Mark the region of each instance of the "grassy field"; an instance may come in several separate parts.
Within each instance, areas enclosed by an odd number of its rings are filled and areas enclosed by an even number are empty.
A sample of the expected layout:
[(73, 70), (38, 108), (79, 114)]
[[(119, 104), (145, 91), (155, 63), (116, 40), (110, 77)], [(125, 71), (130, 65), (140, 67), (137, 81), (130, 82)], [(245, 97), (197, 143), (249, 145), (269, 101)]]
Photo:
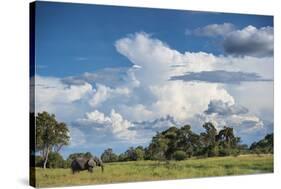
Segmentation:
[(255, 155), (243, 155), (236, 157), (220, 157), (200, 159), (191, 159), (177, 162), (175, 161), (166, 162), (148, 161), (127, 162), (117, 163), (111, 163), (105, 164), (105, 171), (102, 173), (100, 168), (97, 168), (92, 174), (85, 171), (73, 175), (69, 169), (48, 169), (44, 170), (39, 168), (36, 168), (37, 187), (65, 186), (70, 185), (78, 185), (99, 184), (123, 182), (144, 181), (159, 180), (178, 179), (200, 177), (217, 176), (264, 173), (269, 173), (273, 172), (273, 155), (263, 155), (259, 156)]

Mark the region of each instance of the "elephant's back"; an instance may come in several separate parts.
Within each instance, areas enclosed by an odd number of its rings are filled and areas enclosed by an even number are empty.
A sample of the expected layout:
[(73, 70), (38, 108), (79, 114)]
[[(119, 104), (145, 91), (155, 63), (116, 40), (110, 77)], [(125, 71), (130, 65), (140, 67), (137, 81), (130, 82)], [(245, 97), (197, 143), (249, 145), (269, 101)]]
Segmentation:
[(82, 158), (77, 158), (73, 160), (71, 164), (71, 167), (77, 169), (84, 169), (84, 165), (85, 167), (86, 160), (85, 160)]

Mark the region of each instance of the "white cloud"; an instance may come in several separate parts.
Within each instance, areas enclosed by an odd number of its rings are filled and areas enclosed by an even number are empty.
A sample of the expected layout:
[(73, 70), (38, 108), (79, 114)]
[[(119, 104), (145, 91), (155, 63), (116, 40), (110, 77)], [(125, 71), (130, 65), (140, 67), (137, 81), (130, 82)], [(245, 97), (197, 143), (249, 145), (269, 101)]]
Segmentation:
[(82, 85), (72, 85), (68, 86), (62, 83), (60, 79), (59, 78), (51, 77), (43, 77), (36, 75), (35, 78), (36, 92), (37, 102), (41, 100), (53, 103), (58, 102), (64, 102), (66, 103), (75, 101), (81, 99), (83, 95), (87, 93), (92, 90), (92, 86), (90, 84), (86, 83)]
[[(183, 54), (172, 49), (158, 39), (153, 39), (148, 34), (138, 33), (116, 41), (116, 46), (118, 51), (125, 56), (135, 64), (140, 65), (141, 69), (135, 71), (136, 78), (140, 83), (141, 87), (146, 88), (150, 93), (154, 99), (149, 105), (146, 105), (141, 109), (145, 110), (143, 114), (139, 113), (139, 117), (143, 117), (143, 119), (151, 119), (170, 114), (180, 120), (185, 120), (195, 114), (203, 111), (207, 108), (209, 101), (216, 99), (226, 102), (234, 102), (233, 98), (222, 85), (207, 83), (189, 82), (191, 83), (183, 83), (179, 81), (167, 82), (170, 76), (178, 75), (186, 72), (213, 71), (217, 70), (236, 71), (254, 72), (266, 78), (272, 79), (273, 71), (273, 59), (268, 57), (264, 58), (250, 57), (236, 57), (216, 56), (203, 52), (195, 53), (187, 52)], [(130, 106), (132, 111), (137, 110), (141, 107), (131, 108), (135, 106)], [(235, 86), (238, 88), (241, 86)], [(248, 98), (248, 95), (244, 95)]]
[(199, 28), (195, 29), (192, 33), (196, 35), (203, 36), (223, 36), (230, 32), (234, 31), (235, 30), (235, 26), (233, 24), (229, 23), (225, 23), (221, 24), (212, 24)]
[[(244, 83), (244, 84), (233, 87), (226, 85), (225, 87), (228, 92), (235, 97), (236, 103), (241, 104), (249, 109), (249, 111), (265, 119), (269, 120), (273, 120), (274, 102), (274, 93), (273, 89), (274, 87), (274, 83), (272, 82), (260, 82), (256, 83)], [(264, 115), (264, 112), (267, 112), (267, 115)]]
[[(206, 110), (209, 103), (213, 100), (219, 100), (230, 105), (234, 106), (236, 98), (241, 98), (240, 94), (236, 93), (229, 93), (226, 89), (226, 85), (222, 85), (210, 83), (191, 82), (185, 83), (181, 81), (166, 81), (172, 76), (182, 74), (186, 72), (214, 71), (221, 70), (236, 72), (241, 71), (245, 72), (256, 73), (265, 78), (272, 79), (273, 73), (273, 57), (266, 57), (262, 58), (246, 56), (242, 57), (222, 56), (216, 56), (203, 52), (195, 53), (189, 52), (181, 53), (172, 49), (166, 44), (157, 39), (152, 38), (150, 35), (143, 33), (136, 33), (135, 35), (131, 35), (116, 42), (116, 46), (117, 50), (135, 64), (139, 65), (142, 69), (135, 71), (136, 80), (140, 81), (140, 87), (146, 88), (152, 96), (152, 101), (148, 104), (144, 106), (130, 106), (130, 112), (138, 112), (138, 116), (132, 116), (135, 118), (144, 120), (153, 119), (167, 115), (171, 115), (178, 121), (182, 123), (192, 122), (194, 117)], [(228, 116), (227, 121), (230, 125), (238, 124), (238, 119), (241, 126), (254, 120), (251, 118), (260, 119), (256, 116), (248, 114), (253, 117), (238, 115)], [(250, 126), (258, 131), (262, 130), (262, 120), (256, 120), (257, 124)], [(222, 126), (224, 118), (212, 117), (210, 115), (205, 117), (217, 122)], [(238, 128), (242, 132), (251, 131), (249, 126)], [(252, 97), (248, 95), (244, 93), (242, 98), (248, 99)], [(255, 106), (255, 103), (247, 103), (247, 107)], [(231, 88), (239, 88), (245, 86), (242, 84)], [(197, 124), (196, 127), (201, 127), (201, 124)], [(258, 86), (259, 82), (252, 85)], [(271, 87), (268, 91), (274, 91)], [(268, 101), (261, 98), (260, 101)], [(271, 108), (274, 107), (270, 104)]]
[(217, 84), (201, 83), (189, 83), (187, 84), (183, 82), (179, 81), (175, 81), (161, 86), (152, 86), (151, 89), (152, 93), (157, 97), (157, 101), (152, 104), (152, 111), (156, 112), (158, 118), (162, 115), (170, 115), (174, 117), (179, 121), (183, 123), (196, 114), (201, 112), (205, 110), (211, 100), (216, 100), (220, 99), (224, 102), (233, 103), (234, 101), (233, 96), (229, 95), (227, 91), (218, 85)]
[[(100, 133), (106, 132), (108, 136), (113, 135), (113, 137), (116, 137), (121, 140), (133, 140), (136, 134), (136, 132), (130, 129), (135, 126), (129, 121), (125, 119), (118, 113), (113, 109), (112, 109), (109, 116), (105, 116), (103, 113), (96, 110), (95, 111), (86, 113), (85, 118), (79, 119), (75, 123), (78, 124), (82, 126), (90, 126), (94, 127), (95, 131), (102, 132)], [(92, 133), (95, 134), (99, 134), (97, 133)]]
[[(190, 123), (197, 129), (202, 126), (203, 121), (212, 120), (222, 126), (228, 123), (238, 128), (240, 124), (245, 126), (240, 128), (241, 133), (256, 130), (263, 130), (261, 125), (262, 121), (259, 117), (263, 114), (255, 114), (266, 107), (266, 110), (273, 110), (273, 105), (271, 95), (273, 88), (272, 84), (264, 91), (257, 82), (251, 85), (245, 83), (233, 87), (223, 84), (196, 82), (170, 81), (171, 77), (189, 72), (214, 71), (218, 70), (254, 72), (266, 78), (271, 78), (273, 74), (273, 57), (260, 58), (245, 56), (241, 57), (223, 56), (217, 56), (203, 52), (188, 52), (182, 53), (171, 48), (163, 42), (145, 33), (137, 33), (123, 38), (116, 41), (115, 45), (118, 52), (122, 54), (132, 62), (132, 67), (119, 69), (106, 69), (91, 73), (86, 73), (81, 76), (70, 77), (66, 78), (36, 77), (36, 89), (38, 93), (36, 97), (38, 111), (46, 110), (54, 113), (62, 118), (72, 119), (75, 123), (73, 127), (79, 127), (79, 131), (84, 132), (86, 139), (98, 143), (102, 143), (106, 140), (113, 141), (129, 143), (149, 141), (154, 133), (154, 129), (161, 130), (161, 126), (166, 129), (165, 124), (171, 124), (170, 120), (156, 123), (155, 127), (150, 125), (157, 122), (151, 121), (170, 116), (180, 125)], [(213, 115), (206, 115), (202, 113), (207, 109), (210, 101), (218, 100), (231, 106), (237, 103), (247, 107), (251, 113), (247, 115), (229, 115), (225, 116)], [(252, 113), (250, 107), (257, 107), (256, 112)], [(153, 129), (149, 130), (143, 127), (148, 125)], [(253, 91), (260, 93), (255, 96)], [(247, 88), (253, 90), (247, 92)], [(256, 121), (257, 126), (253, 126)]]
[(123, 97), (121, 98), (127, 97), (129, 96), (131, 92), (129, 88), (125, 87), (115, 88), (111, 88), (104, 85), (98, 84), (97, 83), (96, 89), (94, 89), (92, 98), (89, 100), (89, 104), (93, 107), (96, 108), (101, 105), (102, 105), (102, 103), (110, 99), (114, 98)]
[(88, 120), (88, 121), (100, 124), (109, 124), (111, 123), (111, 119), (108, 117), (107, 117), (102, 113), (96, 110), (95, 111), (88, 113), (86, 113), (86, 120)]
[(59, 119), (65, 120), (69, 120), (74, 115), (80, 115), (77, 113), (83, 111), (75, 105), (77, 101), (82, 100), (90, 94), (92, 90), (92, 86), (88, 83), (86, 83), (79, 85), (68, 85), (63, 83), (60, 78), (50, 77), (45, 77), (37, 75), (35, 77), (35, 113), (45, 111), (56, 114)]

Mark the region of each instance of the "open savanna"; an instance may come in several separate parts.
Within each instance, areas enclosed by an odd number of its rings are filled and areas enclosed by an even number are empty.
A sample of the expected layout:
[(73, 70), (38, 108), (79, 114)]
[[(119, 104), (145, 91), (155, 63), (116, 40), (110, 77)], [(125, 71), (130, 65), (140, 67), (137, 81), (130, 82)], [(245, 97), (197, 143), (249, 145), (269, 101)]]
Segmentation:
[(39, 187), (64, 186), (71, 185), (78, 185), (99, 184), (123, 182), (146, 181), (157, 180), (178, 179), (200, 177), (235, 175), (247, 174), (268, 173), (273, 172), (273, 155), (241, 155), (236, 157), (231, 156), (225, 157), (201, 158), (203, 159), (194, 158), (181, 161), (160, 162), (147, 160), (148, 161), (137, 161), (123, 162), (109, 163), (105, 164), (105, 171), (102, 173), (100, 168), (96, 168), (92, 174), (86, 171), (84, 171), (73, 175), (70, 169), (46, 169), (36, 168), (36, 186)]

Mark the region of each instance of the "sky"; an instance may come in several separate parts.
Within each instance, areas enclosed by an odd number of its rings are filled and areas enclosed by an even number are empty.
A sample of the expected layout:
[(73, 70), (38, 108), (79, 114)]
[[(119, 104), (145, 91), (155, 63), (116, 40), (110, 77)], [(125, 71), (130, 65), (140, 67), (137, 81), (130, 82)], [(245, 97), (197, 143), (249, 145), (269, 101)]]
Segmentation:
[(243, 143), (250, 144), (273, 132), (273, 67), (273, 43), (274, 39), (273, 17), (269, 16), (176, 10), (141, 8), (45, 2), (36, 3), (35, 36), (35, 113), (45, 111), (55, 114), (58, 121), (67, 123), (71, 138), (70, 145), (63, 148), (61, 152), (64, 157), (74, 152), (90, 152), (99, 156), (107, 147), (118, 153), (124, 152), (128, 147), (141, 145), (147, 146), (157, 131), (162, 131), (172, 126), (179, 127), (189, 123), (195, 132), (200, 133), (204, 122), (211, 121), (219, 129), (226, 125), (234, 128), (235, 134), (241, 137)]

